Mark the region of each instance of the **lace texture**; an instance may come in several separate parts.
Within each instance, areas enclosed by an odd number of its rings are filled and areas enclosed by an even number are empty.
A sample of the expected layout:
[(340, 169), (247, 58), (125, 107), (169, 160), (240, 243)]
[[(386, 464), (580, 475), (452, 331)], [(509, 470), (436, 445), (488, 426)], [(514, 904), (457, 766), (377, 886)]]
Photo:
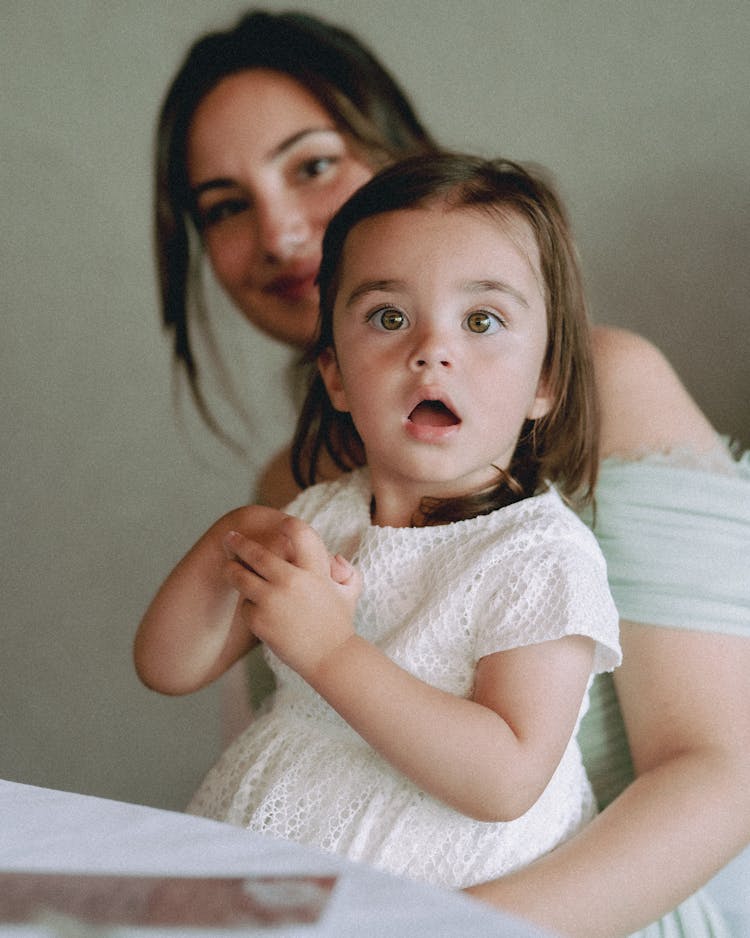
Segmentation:
[[(596, 640), (595, 671), (607, 671), (620, 663), (616, 614), (606, 583), (605, 563), (589, 530), (550, 492), (482, 517), (443, 526), (423, 528), (383, 528), (370, 525), (368, 474), (363, 469), (333, 483), (308, 489), (288, 509), (313, 524), (331, 550), (351, 558), (361, 568), (365, 586), (357, 611), (356, 630), (412, 674), (450, 693), (470, 697), (477, 661), (486, 654), (571, 634), (585, 634)], [(401, 874), (454, 888), (472, 884), (525, 865), (576, 832), (594, 813), (594, 802), (574, 737), (541, 799), (522, 817), (510, 823), (484, 823), (466, 817), (423, 792), (371, 749), (320, 696), (270, 653), (265, 652), (277, 679), (277, 692), (269, 708), (225, 753), (192, 800), (189, 811), (322, 848)]]

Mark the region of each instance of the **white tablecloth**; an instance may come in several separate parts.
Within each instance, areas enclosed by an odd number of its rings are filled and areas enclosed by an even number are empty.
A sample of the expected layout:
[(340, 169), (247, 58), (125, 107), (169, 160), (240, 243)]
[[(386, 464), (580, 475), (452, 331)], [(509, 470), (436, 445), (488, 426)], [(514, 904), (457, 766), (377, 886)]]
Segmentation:
[[(152, 808), (0, 781), (0, 871), (19, 871), (98, 873), (127, 873), (143, 875), (224, 876), (271, 874), (336, 874), (339, 878), (326, 910), (317, 925), (284, 926), (256, 933), (282, 938), (354, 937), (359, 938), (484, 938), (546, 938), (541, 931), (460, 894), (407, 881), (294, 844), (254, 834), (227, 825)], [(56, 933), (40, 926), (0, 926), (0, 937), (45, 938)], [(175, 938), (175, 930), (120, 928), (113, 933), (119, 936), (158, 934)], [(190, 931), (192, 935), (218, 935), (218, 931)]]

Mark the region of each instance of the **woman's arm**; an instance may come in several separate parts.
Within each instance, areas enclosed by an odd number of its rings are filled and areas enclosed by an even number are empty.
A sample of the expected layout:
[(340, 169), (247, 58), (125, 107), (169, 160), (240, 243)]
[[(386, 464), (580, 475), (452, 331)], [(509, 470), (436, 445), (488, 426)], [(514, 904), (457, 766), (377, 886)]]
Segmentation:
[(217, 521), (194, 546), (169, 575), (148, 608), (138, 628), (134, 644), (134, 661), (139, 678), (150, 688), (168, 694), (185, 694), (201, 688), (221, 675), (258, 641), (239, 615), (238, 595), (225, 575), (229, 560), (223, 542), (229, 531), (238, 529), (270, 543), (275, 539), (275, 549), (283, 553), (284, 547), (279, 541), (279, 530), (286, 516), (274, 509), (251, 506), (234, 510)]
[[(290, 563), (260, 545), (233, 533), (227, 543), (242, 561), (234, 565), (233, 584), (248, 601), (242, 613), (250, 629), (324, 697), (339, 714), (392, 765), (429, 793), (462, 812), (480, 820), (508, 820), (520, 816), (538, 799), (558, 764), (573, 732), (592, 667), (594, 644), (590, 638), (571, 636), (486, 656), (478, 663), (473, 700), (465, 699), (433, 687), (405, 671), (378, 648), (354, 633), (353, 618), (360, 585), (355, 571), (335, 583), (328, 571), (330, 561), (323, 549), (316, 561), (314, 550)], [(299, 533), (309, 538), (315, 532), (299, 523)]]
[(500, 880), (469, 889), (476, 896), (573, 938), (624, 937), (667, 913), (706, 881), (750, 840), (750, 708), (747, 703), (750, 640), (626, 624), (622, 625), (623, 663), (615, 677), (638, 778), (577, 836), (526, 869)]
[[(750, 840), (750, 708), (747, 704), (750, 640), (681, 630), (677, 621), (674, 629), (622, 623), (623, 663), (614, 676), (638, 778), (580, 834), (528, 868), (502, 880), (472, 888), (473, 894), (574, 938), (626, 935), (661, 917), (689, 895)], [(595, 357), (603, 414), (603, 455), (641, 456), (648, 452), (681, 449), (704, 452), (716, 446), (716, 435), (658, 351), (643, 339), (621, 330), (597, 329), (595, 339)]]

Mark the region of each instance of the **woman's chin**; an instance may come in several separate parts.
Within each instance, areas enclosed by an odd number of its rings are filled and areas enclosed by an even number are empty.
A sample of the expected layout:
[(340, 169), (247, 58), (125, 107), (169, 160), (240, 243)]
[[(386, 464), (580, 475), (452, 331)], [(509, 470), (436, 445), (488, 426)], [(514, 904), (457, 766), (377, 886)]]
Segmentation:
[(240, 309), (248, 321), (267, 336), (275, 340), (298, 349), (305, 349), (315, 336), (318, 318), (318, 304), (317, 295), (313, 299), (292, 303), (275, 302), (271, 304), (265, 304), (261, 313), (256, 306), (249, 308), (245, 305)]

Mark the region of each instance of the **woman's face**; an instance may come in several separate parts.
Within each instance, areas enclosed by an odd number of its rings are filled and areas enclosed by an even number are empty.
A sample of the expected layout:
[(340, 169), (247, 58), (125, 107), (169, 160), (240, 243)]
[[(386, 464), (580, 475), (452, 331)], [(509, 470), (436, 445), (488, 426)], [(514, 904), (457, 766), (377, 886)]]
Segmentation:
[(255, 68), (226, 77), (203, 98), (193, 117), (187, 138), (187, 167), (204, 245), (218, 281), (242, 313), (268, 335), (300, 347), (311, 339), (318, 316), (318, 290), (314, 283), (320, 263), (322, 237), (328, 221), (344, 201), (374, 173), (350, 142), (336, 127), (330, 115), (312, 94), (286, 74)]

